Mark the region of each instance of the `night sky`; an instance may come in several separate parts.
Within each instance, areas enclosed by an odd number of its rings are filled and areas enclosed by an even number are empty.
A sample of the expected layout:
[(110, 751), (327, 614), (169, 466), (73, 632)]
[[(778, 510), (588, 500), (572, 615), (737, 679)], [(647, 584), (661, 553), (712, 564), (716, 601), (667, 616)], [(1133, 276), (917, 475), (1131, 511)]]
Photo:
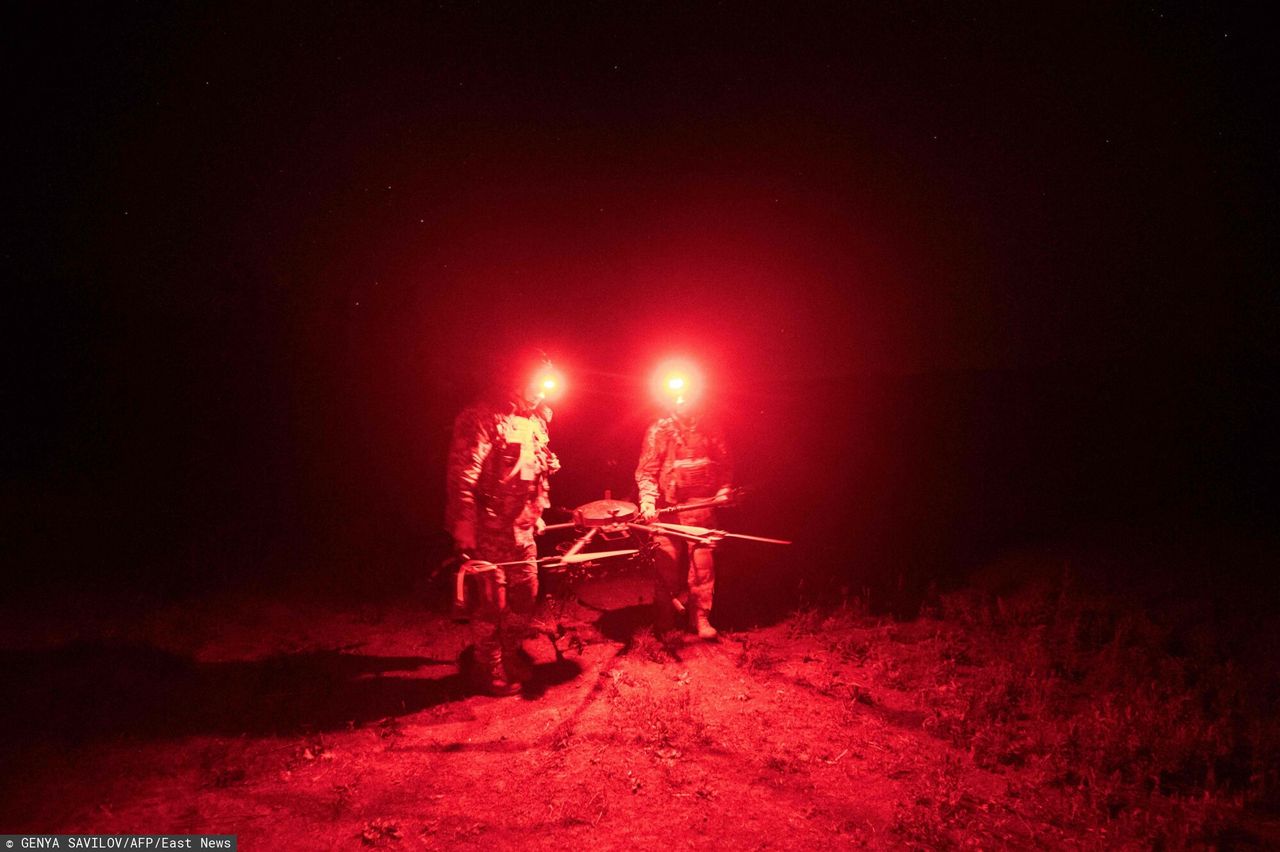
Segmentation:
[[(643, 389), (649, 365), (676, 350), (701, 359), (760, 495), (741, 520), (830, 552), (833, 532), (856, 530), (867, 566), (901, 557), (930, 564), (1078, 524), (1210, 515), (1256, 522), (1275, 509), (1274, 395), (1276, 126), (1265, 30), (1229, 10), (1163, 2), (1106, 6), (900, 3), (877, 8), (740, 4), (301, 4), (8, 4), (2, 12), (8, 123), (4, 260), (11, 348), (4, 500), (19, 557), (37, 573), (243, 578), (267, 563), (341, 553), (349, 573), (365, 554), (421, 567), (439, 550), (443, 449), (454, 412), (473, 395), (498, 344), (540, 341), (570, 377), (554, 437), (566, 466), (558, 496), (572, 505), (626, 485), (649, 407)], [(894, 546), (908, 531), (924, 528), (928, 545)]]

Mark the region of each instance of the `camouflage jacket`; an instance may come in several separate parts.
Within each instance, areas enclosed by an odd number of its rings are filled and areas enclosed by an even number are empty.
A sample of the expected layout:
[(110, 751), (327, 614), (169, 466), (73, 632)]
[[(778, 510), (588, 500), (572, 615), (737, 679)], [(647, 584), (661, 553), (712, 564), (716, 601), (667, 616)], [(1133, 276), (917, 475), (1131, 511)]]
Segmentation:
[(475, 540), (478, 522), (513, 522), (514, 518), (491, 517), (506, 512), (517, 512), (530, 503), (539, 511), (549, 506), (549, 475), (559, 469), (559, 462), (549, 448), (548, 424), (551, 418), (551, 410), (544, 405), (532, 412), (520, 412), (513, 403), (475, 405), (462, 411), (455, 421), (446, 472), (446, 528), (456, 541)]
[(682, 422), (673, 415), (654, 422), (646, 431), (635, 476), (641, 504), (672, 505), (701, 498), (709, 498), (731, 486), (733, 473), (723, 433), (713, 422), (698, 418)]

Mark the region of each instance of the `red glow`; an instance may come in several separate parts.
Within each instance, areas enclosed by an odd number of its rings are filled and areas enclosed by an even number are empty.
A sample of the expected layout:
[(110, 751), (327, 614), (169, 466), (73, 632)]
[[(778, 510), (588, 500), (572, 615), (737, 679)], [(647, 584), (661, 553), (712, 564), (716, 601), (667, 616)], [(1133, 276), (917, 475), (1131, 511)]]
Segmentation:
[(693, 362), (683, 358), (671, 358), (662, 362), (653, 373), (651, 381), (651, 390), (656, 401), (665, 408), (681, 410), (697, 403), (701, 397), (704, 385), (702, 372)]
[(537, 399), (552, 401), (558, 399), (563, 395), (564, 387), (563, 375), (557, 370), (551, 368), (540, 372), (533, 377), (530, 383), (531, 388), (535, 390)]

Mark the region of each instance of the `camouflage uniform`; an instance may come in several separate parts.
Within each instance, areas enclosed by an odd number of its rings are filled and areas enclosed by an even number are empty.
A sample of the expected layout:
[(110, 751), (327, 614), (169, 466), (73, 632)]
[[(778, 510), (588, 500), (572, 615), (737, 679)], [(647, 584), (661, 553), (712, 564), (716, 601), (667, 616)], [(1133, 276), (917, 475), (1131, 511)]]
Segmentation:
[[(510, 402), (498, 405), (477, 405), (463, 411), (455, 422), (447, 470), (446, 527), (460, 545), (475, 542), (471, 557), (495, 563), (525, 560), (522, 564), (476, 575), (477, 600), (471, 615), (475, 631), (476, 666), (483, 675), (514, 682), (525, 679), (510, 671), (526, 633), (538, 594), (537, 550), (534, 538), (543, 509), (550, 505), (548, 476), (560, 467), (549, 447), (548, 425), (552, 412), (543, 404), (531, 410)], [(504, 651), (508, 662), (503, 670)]]
[[(717, 496), (731, 488), (732, 471), (722, 431), (714, 424), (700, 418), (668, 416), (653, 423), (646, 431), (635, 476), (642, 510), (647, 506), (658, 508)], [(674, 616), (674, 602), (686, 585), (691, 613), (709, 613), (712, 607), (715, 581), (713, 545), (701, 545), (662, 535), (655, 535), (655, 591), (656, 627), (660, 630), (670, 629)], [(663, 517), (669, 522), (714, 527), (715, 509), (705, 508)]]

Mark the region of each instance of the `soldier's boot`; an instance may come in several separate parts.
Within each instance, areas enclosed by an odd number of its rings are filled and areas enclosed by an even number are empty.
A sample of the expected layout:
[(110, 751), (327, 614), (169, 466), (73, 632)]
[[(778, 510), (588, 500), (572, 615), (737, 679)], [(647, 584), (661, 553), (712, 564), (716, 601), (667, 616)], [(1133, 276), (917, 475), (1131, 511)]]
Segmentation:
[(708, 612), (700, 607), (694, 607), (691, 611), (691, 626), (701, 640), (708, 641), (714, 641), (718, 636), (718, 632), (715, 627), (711, 625), (708, 616)]
[(506, 672), (500, 647), (491, 649), (477, 649), (475, 660), (475, 685), (478, 691), (491, 696), (500, 697), (515, 695), (521, 691), (521, 685), (509, 679)]

